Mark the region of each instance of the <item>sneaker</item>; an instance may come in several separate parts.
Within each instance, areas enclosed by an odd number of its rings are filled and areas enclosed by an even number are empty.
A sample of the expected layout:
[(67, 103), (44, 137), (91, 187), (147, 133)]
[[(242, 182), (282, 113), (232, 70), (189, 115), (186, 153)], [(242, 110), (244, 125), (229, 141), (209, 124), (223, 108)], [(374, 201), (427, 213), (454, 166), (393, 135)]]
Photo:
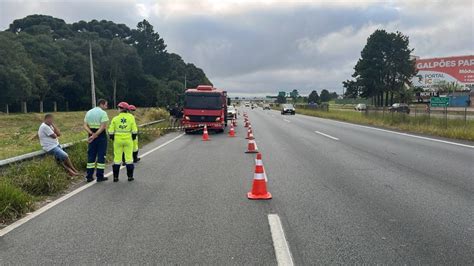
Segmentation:
[(133, 181), (135, 179), (132, 177), (128, 177), (128, 181)]
[(108, 178), (106, 177), (102, 177), (104, 178), (97, 178), (97, 182), (103, 182), (108, 180)]

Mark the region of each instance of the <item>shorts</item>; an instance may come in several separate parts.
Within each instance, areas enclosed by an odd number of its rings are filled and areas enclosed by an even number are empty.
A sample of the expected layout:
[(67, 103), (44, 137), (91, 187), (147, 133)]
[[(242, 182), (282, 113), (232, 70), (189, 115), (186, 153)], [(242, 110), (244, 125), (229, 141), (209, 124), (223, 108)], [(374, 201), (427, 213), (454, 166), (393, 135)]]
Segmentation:
[(61, 162), (65, 161), (68, 157), (68, 155), (59, 145), (57, 146), (51, 150), (47, 152), (49, 154), (54, 156), (56, 160), (57, 160)]

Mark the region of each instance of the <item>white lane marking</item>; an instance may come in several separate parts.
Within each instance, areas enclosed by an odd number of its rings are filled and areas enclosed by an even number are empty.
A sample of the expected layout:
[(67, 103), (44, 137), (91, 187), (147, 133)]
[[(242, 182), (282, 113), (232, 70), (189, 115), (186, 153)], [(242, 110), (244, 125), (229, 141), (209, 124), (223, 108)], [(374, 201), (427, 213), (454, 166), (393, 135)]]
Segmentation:
[[(57, 199), (35, 211), (20, 219), (6, 227), (0, 230), (0, 237), (2, 237), (8, 233), (19, 227), (29, 221), (57, 205), (73, 196), (90, 187), (96, 184), (98, 182), (91, 182), (84, 185)], [(143, 154), (139, 157), (141, 158), (163, 147), (176, 140), (184, 135), (184, 133), (174, 138)], [(112, 172), (108, 172), (108, 173), (103, 176), (107, 177), (112, 176)], [(120, 168), (122, 169), (125, 167), (123, 166)]]
[(282, 120), (289, 123), (292, 121), (285, 119)]
[(334, 137), (324, 133), (317, 131), (314, 132), (316, 133), (326, 137), (330, 138), (337, 141), (340, 139), (335, 137)]
[(342, 124), (374, 130), (404, 136), (409, 137), (426, 140), (436, 142), (453, 145), (469, 148), (474, 149), (474, 146), (465, 144), (448, 141), (437, 139), (426, 137), (414, 135), (406, 133), (399, 132), (388, 130), (373, 127), (354, 124), (345, 122), (337, 121), (329, 119), (319, 118), (321, 119)]
[(268, 214), (268, 220), (270, 227), (272, 239), (278, 265), (290, 265), (290, 266), (294, 265), (293, 259), (288, 245), (279, 216), (276, 214)]

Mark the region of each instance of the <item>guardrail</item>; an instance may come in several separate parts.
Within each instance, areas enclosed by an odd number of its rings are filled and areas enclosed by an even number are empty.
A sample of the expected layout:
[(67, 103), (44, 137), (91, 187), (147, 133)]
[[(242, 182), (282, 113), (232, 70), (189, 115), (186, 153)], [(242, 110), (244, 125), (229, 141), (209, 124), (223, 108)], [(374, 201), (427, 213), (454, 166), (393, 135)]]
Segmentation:
[[(30, 159), (41, 156), (46, 154), (47, 153), (43, 150), (39, 150), (41, 151), (37, 151), (17, 156), (1, 160), (0, 161), (0, 167), (1, 167), (14, 163)], [(154, 121), (150, 122), (139, 125), (139, 127), (144, 127), (163, 122), (167, 119), (161, 119)], [(66, 148), (87, 140), (88, 139), (84, 139), (82, 140), (64, 144), (61, 145), (62, 148)]]

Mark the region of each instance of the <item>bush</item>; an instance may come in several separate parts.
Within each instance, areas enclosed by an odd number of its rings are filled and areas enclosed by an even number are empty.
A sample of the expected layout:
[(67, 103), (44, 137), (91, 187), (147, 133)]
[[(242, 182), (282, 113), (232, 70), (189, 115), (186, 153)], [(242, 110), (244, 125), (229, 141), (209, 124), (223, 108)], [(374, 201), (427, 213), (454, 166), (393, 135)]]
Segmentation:
[(143, 120), (148, 122), (162, 119), (166, 119), (169, 117), (169, 113), (165, 109), (159, 108), (158, 109), (154, 108), (150, 108), (145, 111), (143, 115), (145, 119)]
[(67, 188), (69, 182), (69, 178), (62, 166), (59, 165), (52, 156), (46, 156), (45, 158), (41, 158), (28, 162), (24, 162), (9, 168), (5, 173), (5, 177), (18, 187), (32, 195), (39, 196), (55, 194)]
[(24, 192), (19, 188), (13, 185), (6, 180), (1, 179), (0, 182), (0, 221), (3, 222), (18, 218), (20, 217), (30, 209), (32, 205), (32, 199), (29, 195)]

